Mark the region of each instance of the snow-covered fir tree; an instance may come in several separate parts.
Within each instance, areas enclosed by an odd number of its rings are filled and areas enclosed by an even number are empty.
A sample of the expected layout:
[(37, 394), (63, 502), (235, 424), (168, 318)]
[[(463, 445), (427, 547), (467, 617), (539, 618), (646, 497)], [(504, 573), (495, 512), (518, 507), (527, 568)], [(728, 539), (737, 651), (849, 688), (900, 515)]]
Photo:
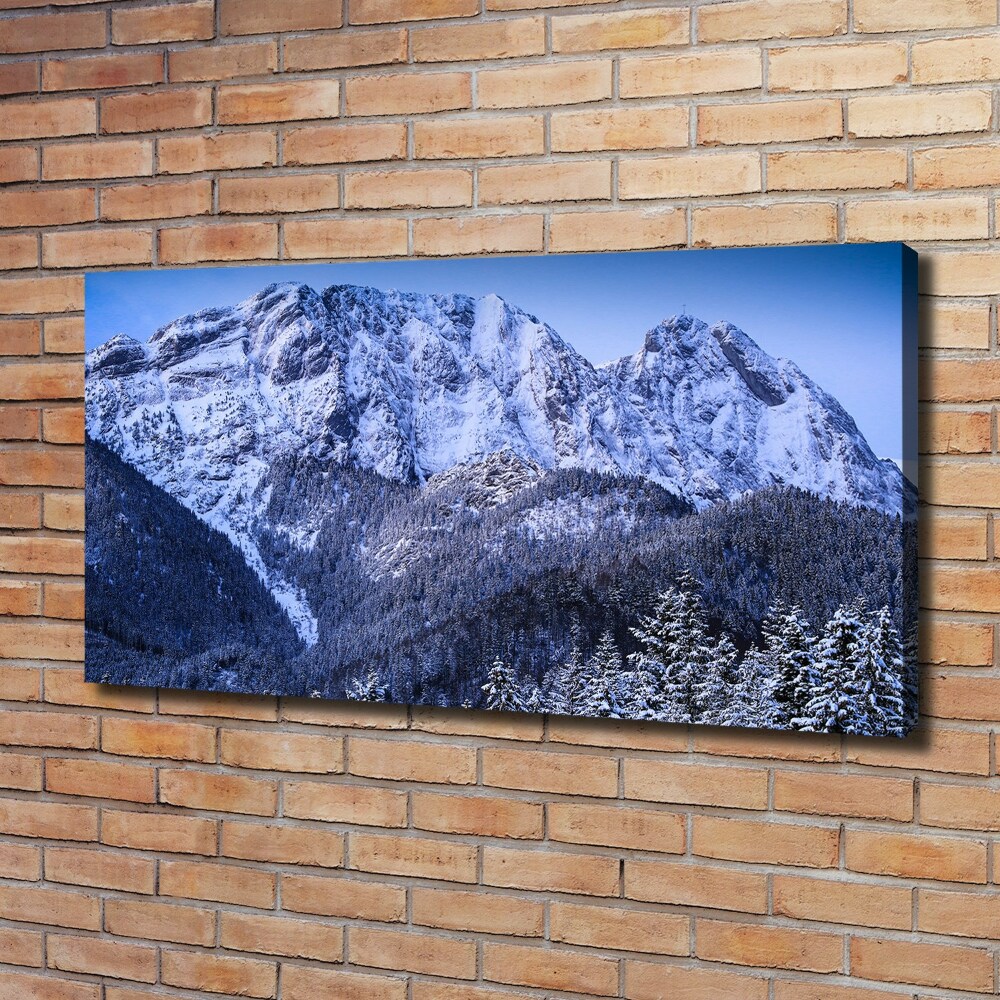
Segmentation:
[(514, 669), (499, 656), (489, 668), (486, 682), (482, 687), (485, 696), (487, 709), (506, 711), (525, 711), (525, 704)]
[(613, 718), (620, 718), (627, 713), (621, 697), (622, 673), (622, 661), (620, 653), (610, 633), (606, 631), (600, 639), (588, 664), (588, 676), (585, 693), (584, 714), (590, 717)]
[(785, 727), (791, 726), (794, 719), (803, 715), (817, 685), (815, 642), (809, 630), (809, 625), (798, 605), (787, 606), (779, 602), (771, 610), (763, 625), (764, 647), (775, 673), (773, 692), (776, 705), (775, 724)]
[(589, 672), (584, 665), (578, 642), (574, 639), (569, 655), (552, 673), (551, 681), (546, 685), (549, 689), (546, 701), (547, 710), (556, 714), (575, 715), (585, 714), (589, 676)]
[(891, 612), (884, 606), (864, 628), (859, 642), (858, 686), (859, 719), (856, 731), (870, 735), (891, 736), (903, 736), (906, 730), (904, 699), (904, 659), (901, 641), (893, 625)]
[(376, 669), (370, 669), (360, 676), (353, 679), (349, 684), (347, 690), (348, 698), (352, 700), (375, 702), (386, 702), (389, 698), (389, 690), (387, 684)]
[(775, 678), (780, 676), (780, 670), (769, 652), (750, 650), (735, 669), (733, 682), (726, 693), (724, 700), (716, 710), (711, 721), (719, 725), (752, 728), (768, 728), (774, 726), (781, 711), (775, 697)]
[(816, 648), (816, 666), (817, 682), (801, 716), (794, 720), (795, 727), (810, 732), (856, 733), (859, 722), (859, 680), (858, 671), (861, 636), (864, 628), (860, 606), (854, 604), (839, 608), (827, 626)]

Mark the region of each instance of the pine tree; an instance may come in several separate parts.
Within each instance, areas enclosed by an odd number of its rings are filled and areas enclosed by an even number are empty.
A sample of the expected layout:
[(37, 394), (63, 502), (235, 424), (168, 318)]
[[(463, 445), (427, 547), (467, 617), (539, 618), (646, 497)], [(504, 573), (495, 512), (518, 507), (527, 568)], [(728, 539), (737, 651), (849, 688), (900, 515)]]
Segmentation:
[(793, 719), (803, 715), (817, 685), (815, 643), (809, 631), (809, 624), (804, 618), (801, 608), (796, 605), (789, 607), (779, 602), (771, 610), (763, 626), (765, 639), (764, 648), (775, 671), (775, 681), (773, 691), (776, 707), (775, 725), (790, 729)]
[(497, 657), (489, 669), (486, 682), (481, 689), (485, 693), (487, 709), (505, 711), (524, 711), (525, 705), (513, 668), (502, 659)]
[(737, 651), (728, 635), (722, 633), (716, 641), (706, 662), (702, 664), (702, 671), (695, 681), (696, 697), (700, 707), (699, 716), (693, 721), (709, 725), (740, 724), (724, 722), (724, 715), (734, 696), (734, 686), (739, 680)]
[(892, 621), (888, 607), (883, 607), (863, 630), (859, 645), (859, 666), (858, 689), (859, 715), (855, 728), (855, 732), (883, 736), (904, 736), (907, 728), (905, 719), (903, 674), (904, 662), (901, 643)]
[(757, 650), (749, 650), (735, 669), (735, 677), (728, 693), (728, 699), (713, 720), (714, 724), (752, 728), (771, 728), (775, 726), (781, 711), (774, 695), (775, 686), (776, 666), (768, 653)]
[(388, 700), (388, 686), (377, 671), (373, 668), (364, 674), (352, 680), (349, 684), (347, 690), (347, 697), (352, 700), (372, 702), (384, 702)]
[(855, 731), (859, 714), (858, 687), (858, 670), (862, 624), (858, 605), (839, 608), (827, 625), (817, 647), (816, 670), (817, 682), (803, 714), (794, 720), (794, 725), (802, 731), (851, 733)]
[(550, 685), (550, 689), (547, 701), (547, 710), (555, 714), (572, 715), (585, 715), (586, 695), (589, 674), (582, 661), (579, 645), (574, 641), (569, 657), (554, 670)]
[(621, 655), (610, 633), (606, 631), (600, 639), (588, 664), (588, 675), (585, 692), (584, 712), (588, 717), (621, 718), (625, 713), (620, 692), (622, 669)]

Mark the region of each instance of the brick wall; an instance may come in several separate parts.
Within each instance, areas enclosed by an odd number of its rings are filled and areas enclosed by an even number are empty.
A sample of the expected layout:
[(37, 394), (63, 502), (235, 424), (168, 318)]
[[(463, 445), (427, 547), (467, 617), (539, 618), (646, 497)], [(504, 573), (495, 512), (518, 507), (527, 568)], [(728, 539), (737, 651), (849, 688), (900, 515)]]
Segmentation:
[[(743, 0), (691, 3), (482, 0), (203, 0), (181, 3), (0, 0), (0, 503), (0, 997), (33, 1000), (133, 1000), (231, 995), (298, 1000), (538, 1000), (562, 993), (647, 999), (895, 1000), (996, 994), (1000, 988), (1000, 795), (996, 732), (1000, 711), (997, 416), (1000, 370), (997, 339), (1000, 32), (996, 0)], [(916, 245), (922, 257), (923, 725), (914, 738), (892, 743), (90, 687), (82, 684), (82, 271), (96, 267), (900, 239)]]

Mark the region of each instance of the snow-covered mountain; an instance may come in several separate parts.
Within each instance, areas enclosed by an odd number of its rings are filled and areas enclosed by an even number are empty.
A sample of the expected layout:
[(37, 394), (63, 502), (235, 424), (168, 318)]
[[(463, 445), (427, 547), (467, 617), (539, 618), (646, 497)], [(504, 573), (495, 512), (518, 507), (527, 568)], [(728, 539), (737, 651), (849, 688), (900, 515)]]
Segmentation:
[[(732, 324), (709, 325), (688, 315), (674, 316), (650, 330), (638, 353), (596, 368), (548, 325), (496, 296), (429, 295), (342, 285), (318, 292), (300, 283), (274, 284), (233, 307), (206, 310), (162, 327), (145, 344), (122, 334), (88, 353), (87, 361), (87, 431), (208, 523), (228, 534), (269, 584), (306, 641), (315, 638), (315, 624), (304, 596), (265, 565), (256, 541), (272, 487), (268, 473), (278, 455), (308, 456), (326, 464), (350, 463), (394, 480), (424, 485), (469, 478), (480, 503), (489, 506), (491, 482), (507, 497), (546, 469), (575, 468), (647, 477), (697, 508), (780, 482), (832, 498), (891, 512), (900, 511), (905, 482), (895, 464), (876, 458), (847, 411), (788, 360), (774, 360)], [(323, 511), (303, 510), (292, 523), (270, 526), (303, 545), (318, 527)]]

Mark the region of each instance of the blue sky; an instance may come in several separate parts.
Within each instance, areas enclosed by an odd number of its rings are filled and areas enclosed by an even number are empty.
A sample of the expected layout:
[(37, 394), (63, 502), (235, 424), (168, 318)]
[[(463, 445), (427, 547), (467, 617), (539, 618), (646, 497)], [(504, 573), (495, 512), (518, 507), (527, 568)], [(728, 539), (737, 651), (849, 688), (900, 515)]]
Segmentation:
[(86, 286), (86, 337), (88, 350), (121, 331), (144, 341), (163, 323), (207, 307), (233, 304), (273, 281), (303, 281), (317, 288), (340, 282), (427, 292), (496, 293), (540, 317), (596, 364), (638, 351), (646, 330), (672, 314), (687, 311), (709, 322), (727, 320), (742, 328), (770, 355), (789, 358), (843, 403), (880, 457), (901, 457), (901, 309), (903, 276), (899, 243), (808, 247), (541, 256), (114, 272), (88, 274)]

